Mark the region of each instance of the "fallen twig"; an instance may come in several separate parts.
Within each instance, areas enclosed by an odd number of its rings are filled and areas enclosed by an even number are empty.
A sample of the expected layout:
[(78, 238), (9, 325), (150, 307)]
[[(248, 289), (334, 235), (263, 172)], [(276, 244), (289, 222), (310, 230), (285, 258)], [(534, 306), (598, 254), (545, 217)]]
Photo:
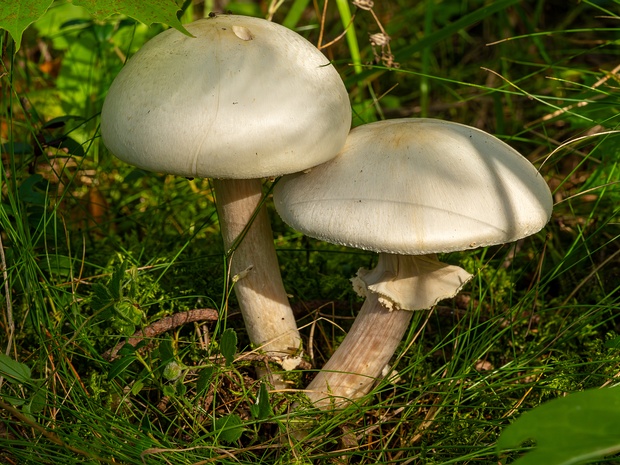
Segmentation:
[(146, 338), (152, 338), (185, 324), (201, 321), (217, 321), (219, 317), (217, 310), (209, 308), (203, 309), (197, 309), (181, 312), (161, 319), (140, 330), (135, 333), (125, 341), (121, 342), (103, 354), (103, 356), (106, 360), (113, 361), (118, 357), (118, 353), (126, 343), (134, 347)]

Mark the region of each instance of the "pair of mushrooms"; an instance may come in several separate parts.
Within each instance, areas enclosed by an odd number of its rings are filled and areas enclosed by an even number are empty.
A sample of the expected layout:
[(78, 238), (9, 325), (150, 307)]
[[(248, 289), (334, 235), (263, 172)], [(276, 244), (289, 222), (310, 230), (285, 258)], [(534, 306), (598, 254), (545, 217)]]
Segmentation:
[(225, 247), (231, 251), (231, 274), (237, 278), (234, 287), (251, 342), (289, 370), (299, 366), (302, 342), (280, 276), (270, 225), (262, 201), (261, 178), (285, 175), (273, 190), (276, 209), (288, 224), (311, 237), (380, 253), (378, 263), (372, 271), (360, 270), (353, 286), (366, 300), (347, 337), (305, 391), (318, 408), (347, 402), (366, 394), (392, 356), (410, 323), (411, 311), (430, 308), (443, 298), (453, 297), (472, 276), (463, 269), (438, 262), (435, 254), (509, 242), (533, 234), (547, 224), (552, 208), (551, 193), (541, 176), (527, 160), (495, 137), (470, 127), (431, 119), (402, 119), (367, 124), (350, 131), (351, 113), (347, 92), (336, 70), (314, 46), (295, 33), (279, 25), (257, 18), (223, 15), (201, 20), (186, 26), (193, 38), (171, 29), (152, 39), (127, 63), (110, 88), (102, 113), (101, 134), (109, 150), (127, 163), (149, 170), (192, 177), (212, 177)]

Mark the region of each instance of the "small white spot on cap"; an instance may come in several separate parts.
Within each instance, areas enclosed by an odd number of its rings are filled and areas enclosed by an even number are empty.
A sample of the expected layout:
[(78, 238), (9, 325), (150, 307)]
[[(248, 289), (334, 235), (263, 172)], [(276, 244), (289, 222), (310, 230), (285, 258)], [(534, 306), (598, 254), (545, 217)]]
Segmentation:
[(237, 37), (243, 40), (248, 41), (253, 39), (253, 36), (249, 30), (249, 29), (243, 26), (239, 26), (233, 25), (232, 28), (233, 31)]

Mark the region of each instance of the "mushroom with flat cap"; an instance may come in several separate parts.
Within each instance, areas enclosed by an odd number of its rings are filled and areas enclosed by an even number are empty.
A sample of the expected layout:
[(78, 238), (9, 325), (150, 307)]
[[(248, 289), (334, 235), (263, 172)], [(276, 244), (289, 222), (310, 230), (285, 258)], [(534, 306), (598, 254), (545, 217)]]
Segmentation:
[(307, 396), (317, 407), (345, 404), (366, 394), (391, 358), (409, 325), (412, 311), (431, 308), (440, 300), (454, 296), (471, 277), (464, 269), (439, 262), (436, 254), (511, 242), (539, 231), (549, 220), (552, 209), (551, 193), (543, 178), (529, 161), (500, 140), (480, 130), (459, 124), (430, 119), (397, 119), (362, 125), (352, 130), (343, 149), (337, 157), (307, 172), (283, 177), (275, 187), (274, 200), (278, 212), (286, 223), (305, 234), (325, 241), (380, 253), (378, 263), (372, 271), (361, 269), (353, 280), (354, 289), (367, 298), (351, 329), (339, 347), (306, 389)]
[(331, 159), (342, 147), (350, 128), (351, 110), (346, 90), (339, 75), (323, 54), (309, 42), (289, 29), (263, 19), (228, 15), (218, 15), (186, 25), (193, 38), (171, 29), (153, 38), (128, 61), (111, 86), (102, 109), (101, 130), (104, 143), (113, 154), (128, 163), (147, 170), (191, 177), (212, 177), (225, 249), (232, 250), (231, 272), (238, 280), (234, 287), (250, 340), (287, 369), (295, 368), (300, 360), (301, 339), (281, 279), (270, 225), (264, 208), (260, 208), (263, 193), (261, 179), (304, 170)]

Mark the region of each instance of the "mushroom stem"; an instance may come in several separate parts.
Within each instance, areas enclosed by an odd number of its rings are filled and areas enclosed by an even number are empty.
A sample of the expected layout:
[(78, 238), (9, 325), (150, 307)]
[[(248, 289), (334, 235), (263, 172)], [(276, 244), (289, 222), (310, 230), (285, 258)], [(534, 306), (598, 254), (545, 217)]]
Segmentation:
[(230, 267), (230, 274), (235, 283), (234, 288), (250, 341), (268, 355), (278, 361), (285, 370), (295, 369), (301, 360), (300, 354), (301, 340), (282, 280), (273, 241), (273, 235), (266, 209), (262, 206), (256, 216), (252, 218), (262, 199), (262, 184), (260, 180), (240, 180), (229, 179), (213, 181), (222, 236), (225, 248), (230, 250), (251, 220), (252, 224), (233, 252)]
[(390, 360), (402, 339), (412, 317), (412, 312), (400, 310), (389, 311), (379, 303), (378, 295), (374, 293), (368, 296), (346, 337), (322, 369), (307, 387), (305, 393), (315, 406), (324, 409), (334, 406), (342, 406), (362, 397), (369, 392), (372, 386)]
[(346, 404), (367, 394), (390, 360), (409, 326), (413, 311), (431, 308), (440, 300), (453, 297), (472, 276), (460, 267), (445, 264), (437, 260), (436, 255), (412, 256), (381, 253), (376, 268), (369, 271), (361, 269), (353, 280), (355, 291), (367, 297), (349, 332), (341, 344), (312, 382), (307, 386), (306, 393), (315, 406), (323, 409)]

